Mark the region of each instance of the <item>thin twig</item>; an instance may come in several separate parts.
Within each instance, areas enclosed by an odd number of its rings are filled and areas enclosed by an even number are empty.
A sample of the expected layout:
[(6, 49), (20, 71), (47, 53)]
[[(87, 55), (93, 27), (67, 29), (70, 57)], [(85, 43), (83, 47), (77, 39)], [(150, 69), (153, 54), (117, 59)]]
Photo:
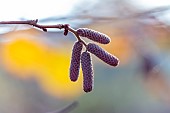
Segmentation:
[(68, 24), (64, 24), (50, 25), (41, 25), (36, 23), (38, 23), (38, 19), (34, 20), (30, 20), (22, 21), (0, 21), (0, 24), (25, 24), (30, 25), (43, 30), (45, 32), (47, 32), (47, 29), (50, 28), (64, 29), (64, 35), (67, 35), (68, 31), (69, 31), (76, 36), (76, 38), (84, 44), (85, 47), (86, 45), (86, 43), (80, 38), (75, 29), (71, 28)]
[(84, 42), (85, 41), (81, 39), (77, 33), (73, 28), (69, 27), (68, 30), (74, 34), (77, 38), (77, 39), (83, 43), (85, 45), (83, 46), (87, 46), (88, 45)]
[(50, 25), (41, 25), (37, 24), (38, 20), (37, 18), (36, 20), (32, 20), (22, 21), (1, 21), (0, 24), (24, 24), (31, 25), (38, 28), (43, 30), (43, 31), (47, 32), (47, 28), (56, 28), (60, 29), (64, 28), (65, 25), (64, 24)]

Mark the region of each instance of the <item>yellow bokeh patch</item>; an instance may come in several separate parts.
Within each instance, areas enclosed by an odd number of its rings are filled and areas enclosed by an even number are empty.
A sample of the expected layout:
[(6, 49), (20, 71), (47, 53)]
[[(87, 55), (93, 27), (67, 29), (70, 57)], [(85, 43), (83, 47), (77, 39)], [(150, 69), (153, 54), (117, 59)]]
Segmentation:
[[(9, 71), (17, 73), (16, 75), (17, 75), (23, 78), (27, 78), (29, 74), (33, 73), (30, 71), (34, 71), (35, 68), (37, 68), (38, 61), (43, 59), (41, 59), (43, 56), (43, 48), (39, 47), (41, 46), (35, 43), (36, 42), (31, 42), (31, 40), (19, 38), (3, 45), (2, 50), (2, 61), (6, 66), (6, 67)], [(28, 74), (27, 77), (26, 74), (27, 74)]]
[(3, 63), (2, 63), (9, 72), (14, 73), (13, 75), (14, 75), (22, 79), (27, 79), (31, 77), (32, 78), (36, 79), (44, 91), (51, 95), (56, 96), (60, 98), (69, 98), (78, 96), (81, 93), (82, 89), (82, 77), (80, 76), (78, 81), (76, 82), (71, 82), (69, 78), (69, 73), (70, 57), (71, 53), (68, 48), (68, 50), (60, 48), (49, 47), (45, 44), (40, 43), (36, 40), (31, 40), (28, 38), (23, 37), (19, 37), (12, 41), (2, 45), (1, 56)]

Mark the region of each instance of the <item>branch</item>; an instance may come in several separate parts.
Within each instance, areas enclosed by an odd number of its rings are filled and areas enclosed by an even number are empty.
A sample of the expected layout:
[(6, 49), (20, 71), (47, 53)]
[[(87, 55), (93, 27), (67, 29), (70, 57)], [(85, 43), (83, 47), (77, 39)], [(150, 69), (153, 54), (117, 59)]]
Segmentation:
[[(85, 37), (95, 42), (97, 42), (103, 44), (107, 44), (111, 42), (110, 37), (104, 34), (94, 30), (86, 28), (80, 28), (76, 30), (75, 30), (68, 25), (70, 24), (66, 24), (48, 25), (41, 25), (36, 23), (38, 23), (38, 19), (34, 20), (20, 21), (1, 21), (0, 24), (25, 24), (30, 25), (37, 28), (41, 29), (45, 32), (47, 32), (47, 29), (50, 28), (64, 29), (64, 33), (65, 37), (70, 31), (73, 35), (74, 34), (78, 41), (73, 45), (71, 61), (70, 66), (70, 80), (74, 82), (78, 79), (80, 64), (82, 65), (83, 76), (84, 78), (83, 87), (85, 92), (89, 92), (92, 91), (93, 85), (93, 71), (90, 53), (91, 53), (98, 57), (98, 58), (111, 66), (116, 66), (120, 63), (119, 62), (118, 58), (113, 55), (112, 55), (103, 49), (99, 46), (93, 43), (90, 43), (86, 44), (84, 40), (81, 39), (81, 37)], [(84, 45), (86, 49), (87, 50), (82, 53), (83, 45)], [(64, 112), (60, 112), (58, 113), (62, 113)]]
[(86, 44), (79, 36), (76, 31), (77, 30), (75, 30), (68, 25), (70, 24), (64, 24), (50, 25), (41, 25), (36, 23), (38, 23), (38, 19), (34, 20), (30, 20), (22, 21), (0, 21), (0, 24), (23, 24), (30, 25), (34, 27), (38, 28), (44, 31), (45, 32), (47, 32), (48, 27), (49, 28), (64, 29), (64, 35), (66, 36), (67, 35), (69, 31), (76, 36), (76, 38), (80, 41), (86, 46)]

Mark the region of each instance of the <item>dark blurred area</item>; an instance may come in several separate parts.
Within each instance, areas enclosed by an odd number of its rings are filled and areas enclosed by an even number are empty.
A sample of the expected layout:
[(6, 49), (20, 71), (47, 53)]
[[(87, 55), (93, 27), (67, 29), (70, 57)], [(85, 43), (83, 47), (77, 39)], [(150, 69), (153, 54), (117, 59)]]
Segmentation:
[[(81, 73), (79, 79), (75, 84), (69, 80), (69, 69), (72, 46), (76, 39), (70, 32), (67, 36), (63, 36), (63, 30), (57, 30), (55, 29), (44, 32), (26, 25), (2, 25), (0, 26), (3, 31), (0, 35), (0, 52), (1, 56), (0, 65), (0, 112), (5, 113), (169, 113), (170, 111), (170, 53), (170, 30), (168, 14), (170, 11), (170, 6), (164, 6), (149, 8), (144, 7), (144, 5), (138, 6), (138, 1), (116, 0), (103, 0), (87, 1), (83, 0), (77, 4), (68, 16), (60, 17), (49, 17), (39, 20), (39, 24), (60, 23), (67, 23), (75, 29), (82, 27), (86, 27), (107, 34), (111, 39), (111, 43), (107, 45), (99, 45), (103, 48), (120, 59), (120, 63), (118, 67), (114, 68), (104, 63), (92, 55), (94, 70), (94, 88), (92, 92), (88, 93), (84, 93), (82, 87), (82, 75)], [(86, 43), (91, 41), (85, 39)]]

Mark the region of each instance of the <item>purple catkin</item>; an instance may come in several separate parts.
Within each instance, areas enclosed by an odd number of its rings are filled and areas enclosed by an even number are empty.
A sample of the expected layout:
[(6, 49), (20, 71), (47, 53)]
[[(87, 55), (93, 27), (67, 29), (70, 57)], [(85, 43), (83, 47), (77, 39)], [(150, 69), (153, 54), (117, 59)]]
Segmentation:
[(81, 63), (83, 74), (83, 89), (85, 92), (89, 92), (92, 91), (93, 87), (93, 74), (92, 61), (90, 55), (91, 54), (87, 52), (83, 52), (81, 56)]
[(116, 66), (120, 63), (119, 62), (118, 58), (112, 55), (97, 45), (93, 43), (90, 43), (86, 46), (87, 50), (88, 51), (96, 56), (106, 63), (112, 66)]
[(77, 34), (83, 37), (85, 37), (99, 43), (104, 44), (108, 44), (110, 42), (110, 38), (106, 35), (102, 33), (96, 31), (86, 28), (80, 28), (77, 30)]
[(78, 41), (74, 44), (72, 51), (72, 54), (70, 68), (70, 77), (71, 81), (76, 81), (78, 79), (80, 66), (80, 61), (81, 53), (83, 46), (82, 42)]

